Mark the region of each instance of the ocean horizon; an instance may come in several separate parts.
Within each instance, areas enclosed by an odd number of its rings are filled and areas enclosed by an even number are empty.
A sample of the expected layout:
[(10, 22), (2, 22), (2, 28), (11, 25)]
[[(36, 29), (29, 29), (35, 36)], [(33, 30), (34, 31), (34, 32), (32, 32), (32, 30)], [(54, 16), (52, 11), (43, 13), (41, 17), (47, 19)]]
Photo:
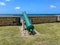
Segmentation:
[[(15, 17), (24, 16), (22, 14), (0, 14), (0, 17)], [(26, 14), (29, 16), (60, 16), (60, 14)]]

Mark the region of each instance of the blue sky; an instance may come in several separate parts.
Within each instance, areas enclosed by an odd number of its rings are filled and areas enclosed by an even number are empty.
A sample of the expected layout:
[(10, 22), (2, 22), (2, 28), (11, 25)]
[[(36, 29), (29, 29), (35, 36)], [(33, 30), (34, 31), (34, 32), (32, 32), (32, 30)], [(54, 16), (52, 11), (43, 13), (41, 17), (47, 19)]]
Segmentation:
[(24, 11), (28, 12), (26, 13), (35, 14), (60, 14), (60, 0), (0, 0), (0, 14), (20, 14)]

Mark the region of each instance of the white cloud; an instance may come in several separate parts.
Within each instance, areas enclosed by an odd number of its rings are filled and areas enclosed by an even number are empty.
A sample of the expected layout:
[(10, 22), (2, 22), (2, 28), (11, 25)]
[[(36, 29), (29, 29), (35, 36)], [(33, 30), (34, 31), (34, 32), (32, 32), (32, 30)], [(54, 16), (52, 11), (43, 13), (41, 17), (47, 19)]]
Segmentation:
[(5, 0), (9, 2), (10, 1), (12, 0)]
[(22, 7), (15, 7), (16, 10), (18, 10)]
[(0, 6), (5, 6), (6, 4), (4, 2), (0, 2)]
[(54, 5), (50, 5), (50, 8), (56, 8), (56, 6)]

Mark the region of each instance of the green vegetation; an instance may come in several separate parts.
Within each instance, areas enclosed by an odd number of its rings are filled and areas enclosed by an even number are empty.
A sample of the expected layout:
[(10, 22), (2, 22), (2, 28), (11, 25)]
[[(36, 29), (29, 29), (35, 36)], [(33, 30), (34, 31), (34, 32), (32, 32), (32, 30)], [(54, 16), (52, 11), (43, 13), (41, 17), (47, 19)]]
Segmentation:
[(21, 26), (0, 26), (0, 45), (60, 45), (60, 23), (46, 23), (42, 24), (36, 24), (34, 25), (36, 30), (41, 34), (33, 36), (27, 37), (21, 37), (20, 29), (18, 28)]

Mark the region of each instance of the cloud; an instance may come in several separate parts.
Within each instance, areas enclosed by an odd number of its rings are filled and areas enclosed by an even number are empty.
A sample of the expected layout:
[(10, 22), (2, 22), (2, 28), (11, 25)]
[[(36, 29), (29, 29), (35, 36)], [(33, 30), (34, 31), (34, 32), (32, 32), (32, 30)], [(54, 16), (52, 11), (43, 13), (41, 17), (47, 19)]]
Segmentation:
[(18, 10), (22, 7), (15, 7), (15, 10)]
[(0, 2), (0, 6), (5, 6), (6, 4), (4, 2)]
[(12, 0), (5, 0), (9, 2), (10, 1)]
[(50, 5), (50, 8), (56, 8), (56, 6), (54, 5)]

